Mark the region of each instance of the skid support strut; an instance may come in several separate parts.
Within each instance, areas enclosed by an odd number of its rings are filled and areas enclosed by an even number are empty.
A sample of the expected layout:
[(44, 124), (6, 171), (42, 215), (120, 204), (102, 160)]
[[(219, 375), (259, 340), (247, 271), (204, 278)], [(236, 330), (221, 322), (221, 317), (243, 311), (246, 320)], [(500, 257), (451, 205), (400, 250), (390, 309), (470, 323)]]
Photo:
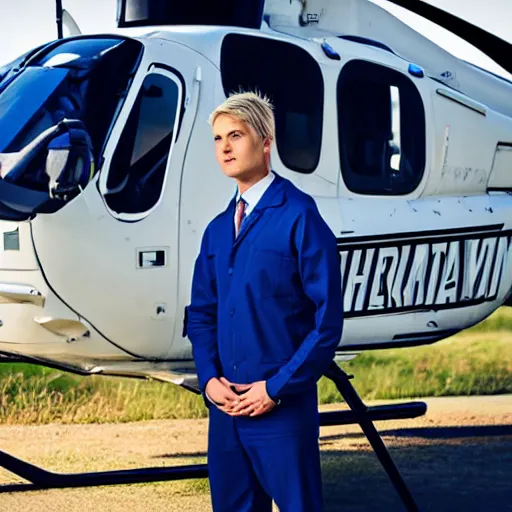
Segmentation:
[[(422, 402), (414, 402), (403, 404), (366, 407), (350, 382), (351, 378), (333, 362), (326, 373), (327, 377), (333, 381), (349, 407), (347, 410), (320, 413), (320, 422), (321, 426), (349, 424), (359, 424), (401, 498), (408, 512), (416, 512), (418, 509), (407, 487), (372, 422), (378, 420), (404, 419), (422, 416), (426, 411), (426, 404)], [(0, 492), (11, 492), (35, 489), (41, 489), (114, 485), (201, 478), (207, 478), (208, 472), (206, 463), (171, 467), (158, 467), (98, 472), (65, 474), (51, 472), (19, 459), (0, 450), (0, 466), (28, 481), (30, 484), (21, 484), (0, 486)]]
[(187, 479), (206, 478), (208, 474), (206, 464), (194, 464), (186, 466), (168, 467), (158, 467), (99, 472), (66, 474), (50, 472), (12, 456), (0, 450), (0, 466), (30, 482), (31, 484), (11, 485), (0, 487), (0, 491), (8, 492), (35, 489), (68, 488), (140, 483)]
[[(358, 423), (395, 488), (408, 512), (419, 512), (413, 497), (375, 427), (373, 421), (381, 419), (391, 419), (391, 417), (383, 417), (392, 408), (400, 408), (400, 406), (386, 406), (369, 408), (365, 405), (350, 381), (352, 377), (344, 372), (334, 361), (325, 374), (335, 385), (349, 407), (354, 419), (351, 423)], [(415, 417), (426, 413), (426, 404), (422, 402), (413, 402), (402, 405), (402, 414), (398, 418)], [(414, 414), (407, 414), (407, 411)], [(332, 424), (339, 424), (337, 421)]]

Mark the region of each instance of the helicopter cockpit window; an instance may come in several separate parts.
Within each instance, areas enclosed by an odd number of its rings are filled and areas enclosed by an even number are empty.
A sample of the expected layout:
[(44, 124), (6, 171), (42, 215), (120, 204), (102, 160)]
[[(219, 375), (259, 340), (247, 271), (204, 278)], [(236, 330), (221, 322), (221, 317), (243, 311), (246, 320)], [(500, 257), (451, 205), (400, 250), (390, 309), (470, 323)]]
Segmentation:
[(18, 152), (46, 130), (64, 119), (78, 120), (83, 123), (92, 141), (94, 159), (98, 161), (110, 129), (123, 101), (139, 62), (143, 47), (139, 41), (104, 36), (98, 37), (84, 37), (49, 45), (41, 52), (30, 57), (25, 65), (0, 88), (0, 102), (2, 114), (0, 121), (0, 152)]
[(348, 189), (358, 194), (381, 195), (401, 195), (410, 193), (417, 187), (423, 175), (425, 164), (425, 115), (421, 96), (412, 82), (408, 77), (396, 71), (377, 64), (364, 61), (354, 60), (347, 63), (341, 71), (338, 82), (337, 92), (340, 160), (343, 179)]
[(162, 192), (168, 159), (177, 129), (179, 118), (181, 99), (181, 91), (179, 79), (159, 73), (150, 73), (145, 79), (128, 119), (118, 145), (113, 156), (107, 181), (107, 191), (105, 198), (110, 208), (117, 213), (140, 213), (148, 211), (156, 204)]
[(320, 155), (322, 134), (324, 91), (323, 77), (319, 66), (315, 60), (308, 52), (297, 46), (286, 42), (238, 34), (228, 34), (223, 41), (221, 59), (221, 68), (223, 87), (226, 95), (243, 90), (257, 90), (268, 96), (274, 105), (276, 124), (276, 143), (279, 156), (286, 167), (301, 173), (312, 173), (317, 167)]
[(103, 147), (123, 102), (141, 58), (143, 46), (140, 42), (115, 36), (87, 36), (53, 42), (31, 51), (12, 62), (7, 69), (0, 72), (0, 219), (24, 221), (39, 213), (53, 213), (75, 198), (92, 180), (101, 163)]

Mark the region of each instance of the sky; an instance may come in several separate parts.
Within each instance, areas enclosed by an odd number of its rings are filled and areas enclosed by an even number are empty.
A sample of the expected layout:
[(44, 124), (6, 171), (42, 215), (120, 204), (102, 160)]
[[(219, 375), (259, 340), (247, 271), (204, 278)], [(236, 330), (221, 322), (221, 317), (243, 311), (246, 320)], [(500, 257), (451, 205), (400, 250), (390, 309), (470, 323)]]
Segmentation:
[[(33, 47), (56, 38), (57, 32), (55, 20), (55, 0), (0, 0), (0, 66), (8, 62)], [(463, 18), (512, 43), (512, 32), (510, 21), (512, 17), (512, 0), (426, 0), (430, 3)], [(384, 0), (372, 0), (387, 9), (408, 24), (450, 52), (475, 64), (512, 79), (509, 74), (480, 52), (464, 41), (427, 21)], [(117, 0), (62, 0), (64, 8), (69, 11), (84, 33), (108, 33), (116, 29)]]

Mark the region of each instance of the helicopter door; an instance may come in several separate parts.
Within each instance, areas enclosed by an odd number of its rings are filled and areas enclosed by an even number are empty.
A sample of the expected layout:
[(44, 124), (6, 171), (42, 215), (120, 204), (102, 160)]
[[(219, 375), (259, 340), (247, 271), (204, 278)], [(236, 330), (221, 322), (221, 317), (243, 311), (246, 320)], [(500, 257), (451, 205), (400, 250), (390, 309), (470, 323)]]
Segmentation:
[[(50, 216), (37, 216), (32, 222), (36, 250), (48, 281), (58, 295), (87, 322), (108, 340), (132, 356), (161, 359), (168, 357), (176, 333), (181, 334), (181, 313), (176, 323), (178, 276), (178, 231), (181, 172), (197, 104), (193, 84), (198, 60), (195, 53), (179, 44), (155, 42), (147, 50), (147, 60), (165, 62), (171, 54), (173, 68), (142, 63), (112, 132), (103, 155), (104, 160), (95, 187), (90, 186), (64, 209)], [(187, 89), (192, 92), (186, 107)]]

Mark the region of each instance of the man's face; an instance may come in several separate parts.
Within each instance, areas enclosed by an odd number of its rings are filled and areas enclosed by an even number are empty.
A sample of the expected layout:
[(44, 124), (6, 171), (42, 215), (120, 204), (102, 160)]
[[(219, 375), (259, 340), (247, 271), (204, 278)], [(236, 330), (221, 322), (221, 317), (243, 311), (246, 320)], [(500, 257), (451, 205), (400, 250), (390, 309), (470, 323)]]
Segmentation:
[(246, 180), (267, 170), (268, 166), (270, 150), (270, 141), (261, 139), (252, 127), (240, 119), (227, 115), (219, 115), (213, 125), (213, 132), (215, 144), (215, 152), (217, 160), (224, 174), (229, 177), (242, 180)]

